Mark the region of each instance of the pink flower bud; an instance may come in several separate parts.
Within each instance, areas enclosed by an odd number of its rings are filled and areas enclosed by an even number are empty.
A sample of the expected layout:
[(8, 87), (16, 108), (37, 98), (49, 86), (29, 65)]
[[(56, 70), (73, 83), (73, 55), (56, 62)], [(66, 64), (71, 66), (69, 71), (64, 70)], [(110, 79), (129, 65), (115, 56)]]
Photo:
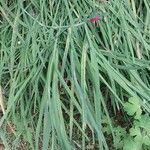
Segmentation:
[(96, 16), (89, 19), (89, 21), (93, 23), (94, 23), (100, 20), (101, 18), (98, 16)]

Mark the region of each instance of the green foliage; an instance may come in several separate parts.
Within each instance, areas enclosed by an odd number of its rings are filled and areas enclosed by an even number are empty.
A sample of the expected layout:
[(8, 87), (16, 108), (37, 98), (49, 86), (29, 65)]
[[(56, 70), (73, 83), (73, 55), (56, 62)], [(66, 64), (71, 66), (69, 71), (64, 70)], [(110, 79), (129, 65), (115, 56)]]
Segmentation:
[[(150, 107), (150, 78), (149, 74), (150, 70), (150, 9), (149, 0), (0, 0), (0, 86), (3, 90), (4, 104), (4, 114), (1, 113), (2, 97), (0, 100), (0, 137), (5, 148), (9, 149), (15, 143), (19, 143), (23, 140), (29, 147), (25, 149), (57, 150), (86, 149), (86, 145), (93, 145), (93, 149), (108, 150), (115, 147), (127, 149), (132, 145), (136, 147), (136, 143), (140, 140), (140, 145), (143, 148), (149, 147), (149, 119), (140, 113), (142, 109), (149, 117)], [(11, 136), (4, 129), (10, 121), (14, 126), (14, 130)], [(113, 123), (113, 118), (118, 110), (123, 111), (124, 108), (129, 117), (125, 119), (127, 115), (121, 114)], [(102, 19), (95, 23), (89, 21), (90, 17), (98, 16)], [(123, 129), (120, 117), (126, 123)], [(125, 97), (131, 97), (128, 102), (124, 103)], [(14, 137), (8, 142), (7, 136)], [(107, 120), (103, 124), (103, 118)], [(114, 137), (114, 142), (111, 141)]]
[(129, 97), (128, 103), (127, 101), (124, 105), (124, 108), (128, 115), (136, 117), (134, 118), (136, 119), (140, 119), (140, 118), (142, 111), (140, 106), (140, 102), (138, 98), (136, 97), (131, 97), (130, 99)]
[(123, 142), (124, 137), (126, 134), (126, 130), (123, 128), (119, 126), (118, 126), (114, 128), (115, 140), (115, 142), (113, 146), (117, 148), (122, 148), (124, 144), (124, 140)]
[[(131, 150), (132, 147), (132, 150), (142, 150), (146, 149), (146, 150), (150, 149), (150, 119), (149, 115), (145, 114), (146, 115), (142, 115), (142, 111), (141, 106), (139, 102), (139, 99), (135, 97), (131, 97), (133, 98), (129, 98), (128, 103), (127, 101), (124, 105), (124, 109), (129, 116), (134, 117), (133, 123), (132, 121), (131, 123), (131, 127), (127, 129), (119, 126), (113, 128), (115, 137), (114, 142), (114, 147), (117, 149), (130, 150)], [(106, 127), (105, 125), (105, 131), (108, 134), (110, 134), (109, 130), (106, 129), (107, 128), (109, 129), (108, 123)]]
[(135, 143), (135, 142), (131, 136), (129, 134), (129, 136), (124, 138), (123, 150), (132, 150), (130, 149), (135, 150), (139, 150), (142, 148), (140, 147), (139, 147), (138, 143)]

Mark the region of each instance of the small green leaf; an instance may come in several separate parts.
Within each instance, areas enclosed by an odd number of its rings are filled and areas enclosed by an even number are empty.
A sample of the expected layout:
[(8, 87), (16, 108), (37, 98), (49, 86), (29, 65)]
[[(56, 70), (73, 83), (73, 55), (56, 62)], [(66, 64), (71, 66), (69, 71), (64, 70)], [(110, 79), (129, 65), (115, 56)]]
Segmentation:
[(140, 128), (135, 126), (136, 127), (132, 127), (130, 130), (130, 135), (133, 137), (134, 141), (138, 147), (141, 147), (143, 143), (143, 136), (142, 136)]
[(119, 126), (117, 127), (115, 127), (114, 130), (115, 137), (114, 144), (113, 144), (115, 148), (122, 148), (123, 146), (123, 140), (126, 134), (126, 132), (125, 128), (123, 128)]
[(124, 143), (123, 150), (132, 150), (130, 149), (135, 150), (139, 150), (139, 148), (137, 144), (132, 137), (127, 137), (126, 139), (125, 137)]
[(146, 115), (142, 115), (140, 121), (139, 119), (139, 123), (140, 127), (145, 129), (148, 134), (150, 134), (150, 117)]
[(133, 127), (131, 128), (130, 129), (130, 135), (133, 136), (141, 136), (141, 132), (139, 127)]
[(125, 128), (123, 128), (119, 126), (114, 129), (115, 130), (115, 134), (118, 136), (125, 136), (126, 135), (126, 131)]
[(112, 133), (111, 128), (108, 126), (102, 128), (103, 133), (107, 133), (109, 135)]
[(129, 97), (128, 103), (127, 101), (124, 105), (124, 109), (127, 113), (128, 115), (133, 116), (135, 115), (134, 119), (135, 118), (136, 119), (140, 119), (140, 118), (142, 111), (140, 105), (139, 99), (136, 97), (131, 97), (130, 99)]
[(116, 149), (124, 147), (123, 146), (123, 140), (117, 139), (115, 139), (115, 143), (113, 145)]
[(150, 137), (146, 136), (145, 136), (144, 140), (144, 144), (148, 146), (150, 146)]

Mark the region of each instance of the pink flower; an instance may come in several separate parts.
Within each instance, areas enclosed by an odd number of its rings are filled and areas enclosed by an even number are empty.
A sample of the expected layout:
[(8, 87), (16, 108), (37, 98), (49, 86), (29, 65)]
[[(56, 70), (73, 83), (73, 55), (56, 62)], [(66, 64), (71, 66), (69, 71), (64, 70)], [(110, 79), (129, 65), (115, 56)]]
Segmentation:
[(94, 23), (100, 20), (101, 18), (98, 16), (94, 16), (96, 17), (89, 18), (89, 21), (93, 23)]

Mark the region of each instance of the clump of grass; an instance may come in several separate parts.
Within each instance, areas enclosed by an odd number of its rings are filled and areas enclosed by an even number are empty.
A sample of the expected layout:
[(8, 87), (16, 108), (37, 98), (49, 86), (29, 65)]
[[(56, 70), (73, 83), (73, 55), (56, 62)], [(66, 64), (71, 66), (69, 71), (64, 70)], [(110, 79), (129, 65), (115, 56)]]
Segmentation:
[[(129, 1), (123, 0), (106, 1), (78, 0), (73, 1), (63, 0), (38, 1), (34, 0), (30, 1), (24, 1), (2, 0), (0, 3), (1, 16), (0, 63), (0, 84), (6, 93), (4, 102), (6, 106), (5, 113), (0, 117), (1, 137), (6, 148), (15, 147), (16, 143), (19, 143), (21, 139), (27, 143), (29, 149), (65, 149), (69, 150), (74, 148), (79, 149), (87, 149), (87, 145), (91, 144), (94, 149), (108, 150), (111, 144), (107, 142), (107, 138), (102, 131), (102, 118), (106, 116), (110, 126), (112, 137), (114, 139), (114, 134), (111, 117), (116, 115), (116, 113), (122, 109), (122, 104), (130, 97), (139, 97), (142, 108), (148, 113), (150, 112), (150, 105), (149, 101), (150, 97), (149, 57), (150, 47), (150, 7), (148, 0), (140, 1), (133, 0)], [(13, 138), (8, 141), (8, 134), (5, 130), (8, 121), (12, 122), (14, 126)], [(95, 16), (100, 16), (101, 20), (95, 23), (89, 22), (88, 18)], [(122, 118), (128, 121), (123, 115)]]

